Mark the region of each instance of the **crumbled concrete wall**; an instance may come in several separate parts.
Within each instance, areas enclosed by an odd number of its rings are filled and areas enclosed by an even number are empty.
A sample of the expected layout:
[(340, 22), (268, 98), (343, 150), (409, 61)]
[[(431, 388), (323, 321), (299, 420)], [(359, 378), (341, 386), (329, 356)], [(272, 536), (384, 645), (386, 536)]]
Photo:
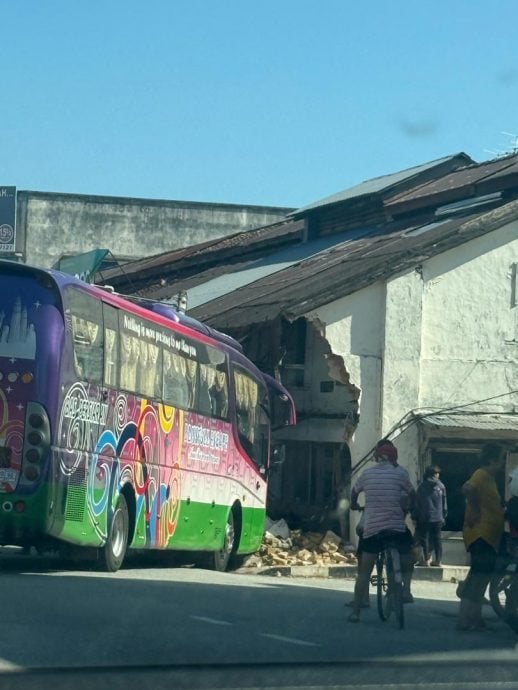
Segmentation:
[(316, 320), (325, 325), (325, 337), (333, 356), (340, 358), (349, 377), (349, 384), (356, 392), (356, 400), (359, 405), (359, 418), (350, 447), (354, 465), (362, 456), (372, 448), (379, 436), (381, 424), (380, 419), (380, 397), (382, 374), (382, 356), (384, 341), (385, 285), (379, 283), (328, 304), (308, 314), (308, 319)]

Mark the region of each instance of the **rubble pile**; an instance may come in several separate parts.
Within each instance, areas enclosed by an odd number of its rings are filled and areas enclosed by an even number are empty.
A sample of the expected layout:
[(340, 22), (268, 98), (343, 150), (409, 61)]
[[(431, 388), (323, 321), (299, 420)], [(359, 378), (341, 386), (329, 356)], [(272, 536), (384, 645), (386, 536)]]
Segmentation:
[(304, 532), (300, 530), (290, 530), (284, 519), (274, 523), (267, 521), (267, 526), (260, 549), (257, 553), (247, 558), (244, 565), (248, 567), (281, 566), (294, 566), (315, 565), (319, 566), (342, 565), (356, 565), (357, 561), (354, 553), (354, 545), (344, 544), (340, 536), (332, 531), (328, 531), (324, 534), (315, 532)]

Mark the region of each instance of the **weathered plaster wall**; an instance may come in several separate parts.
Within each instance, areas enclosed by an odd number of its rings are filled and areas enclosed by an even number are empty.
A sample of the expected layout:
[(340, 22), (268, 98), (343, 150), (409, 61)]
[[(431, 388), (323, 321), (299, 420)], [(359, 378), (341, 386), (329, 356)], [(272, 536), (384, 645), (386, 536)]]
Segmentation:
[(109, 249), (116, 257), (139, 258), (198, 243), (237, 232), (273, 223), (284, 218), (289, 209), (253, 206), (88, 196), (19, 191), (18, 196), (17, 231), (23, 237), (27, 263), (49, 267), (64, 254), (74, 254), (100, 247)]
[[(360, 291), (317, 310), (307, 316), (319, 319), (325, 326), (325, 334), (333, 352), (342, 356), (352, 383), (360, 389), (360, 421), (351, 444), (353, 465), (384, 435), (391, 431), (410, 410), (427, 407), (447, 407), (518, 390), (518, 286), (511, 283), (517, 278), (512, 266), (518, 262), (518, 222), (426, 261), (413, 271)], [(417, 427), (413, 427), (395, 439), (401, 463), (408, 468), (414, 481), (418, 474), (418, 442)], [(499, 411), (518, 411), (518, 394), (481, 404), (479, 409)], [(515, 306), (510, 303), (514, 294)]]
[[(422, 331), (422, 302), (423, 282), (419, 271), (412, 271), (387, 282), (386, 293), (385, 333), (383, 364), (382, 397), (382, 426), (380, 436), (385, 436), (394, 430), (409, 411), (418, 407), (419, 403), (420, 364)], [(408, 433), (395, 441), (398, 448), (400, 463), (409, 469), (415, 466), (416, 449), (413, 444), (413, 433)]]
[[(517, 306), (511, 307), (513, 274), (512, 265), (518, 262), (518, 223), (513, 223), (494, 232), (427, 261), (423, 267), (423, 326), (419, 405), (423, 407), (444, 407), (479, 400), (518, 389), (518, 357)], [(480, 404), (480, 409), (499, 411), (518, 411), (518, 394)]]
[(384, 340), (385, 288), (383, 284), (375, 284), (365, 289), (329, 304), (310, 313), (309, 318), (316, 318), (325, 325), (325, 336), (333, 353), (342, 357), (352, 384), (360, 390), (359, 407), (359, 423), (350, 445), (353, 465), (375, 444), (380, 432), (380, 396), (382, 369), (381, 362)]

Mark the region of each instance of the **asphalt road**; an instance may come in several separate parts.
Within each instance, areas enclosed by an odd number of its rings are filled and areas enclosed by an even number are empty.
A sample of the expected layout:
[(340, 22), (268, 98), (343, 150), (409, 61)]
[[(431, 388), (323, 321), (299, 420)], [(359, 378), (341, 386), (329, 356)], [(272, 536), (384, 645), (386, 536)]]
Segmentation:
[(487, 609), (491, 630), (483, 633), (458, 633), (454, 628), (458, 604), (453, 583), (414, 582), (415, 603), (406, 607), (406, 628), (400, 632), (393, 621), (382, 623), (377, 616), (374, 597), (360, 624), (348, 623), (344, 602), (350, 599), (353, 580), (313, 580), (220, 573), (186, 567), (159, 567), (151, 561), (134, 561), (116, 574), (64, 568), (54, 559), (0, 556), (0, 577), (2, 597), (0, 624), (0, 688), (23, 687), (125, 688), (198, 687), (266, 688), (389, 687), (405, 690), (413, 687), (468, 688), (518, 688), (518, 653), (516, 636)]

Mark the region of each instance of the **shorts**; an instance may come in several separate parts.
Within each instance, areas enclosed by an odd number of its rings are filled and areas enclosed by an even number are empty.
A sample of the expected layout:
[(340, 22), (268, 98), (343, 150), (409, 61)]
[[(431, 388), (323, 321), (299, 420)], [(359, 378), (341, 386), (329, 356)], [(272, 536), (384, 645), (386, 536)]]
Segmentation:
[[(399, 552), (404, 554), (409, 553), (413, 547), (413, 537), (410, 531), (407, 529), (403, 532), (390, 532), (390, 539), (397, 547)], [(383, 550), (386, 537), (384, 539), (384, 533), (382, 532), (366, 538), (361, 538), (361, 551), (367, 553), (376, 554)]]

